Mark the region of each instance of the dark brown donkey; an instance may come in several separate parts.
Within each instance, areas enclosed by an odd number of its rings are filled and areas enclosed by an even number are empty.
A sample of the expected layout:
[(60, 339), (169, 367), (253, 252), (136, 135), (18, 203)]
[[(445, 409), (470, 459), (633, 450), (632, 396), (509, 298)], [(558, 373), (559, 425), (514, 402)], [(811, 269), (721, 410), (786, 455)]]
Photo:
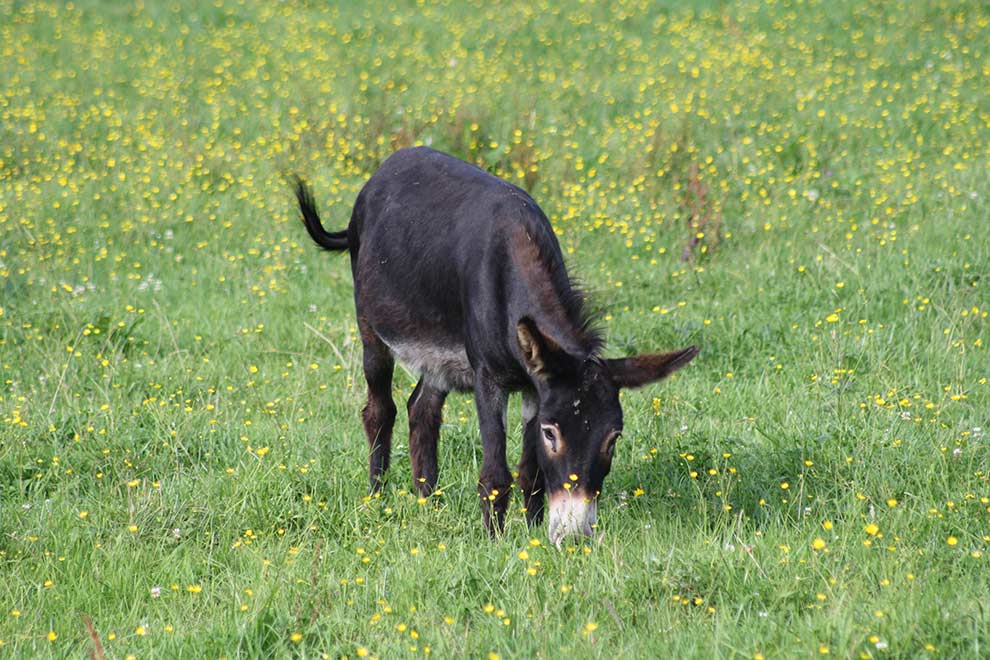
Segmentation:
[(529, 524), (541, 523), (546, 492), (550, 495), (549, 537), (556, 545), (569, 534), (591, 534), (596, 521), (596, 501), (610, 467), (615, 444), (624, 426), (618, 389), (639, 386), (666, 377), (696, 357), (698, 348), (619, 359), (600, 358), (602, 339), (584, 311), (582, 295), (569, 279), (556, 236), (546, 216), (526, 192), (469, 164), (429, 148), (402, 149), (386, 160), (358, 194), (347, 230), (328, 232), (323, 228), (308, 186), (298, 179), (295, 190), (307, 230), (317, 245), (329, 250), (349, 250), (368, 395), (362, 418), (370, 449), (370, 480), (373, 491), (379, 488), (390, 461), (391, 439), (396, 410), (391, 393), (395, 357), (422, 376), (408, 402), (411, 463), (416, 486), (425, 497), (437, 484), (437, 446), (443, 403), (452, 389), (474, 392), (483, 448), (483, 462), (478, 487), (485, 526), (493, 534), (502, 530), (512, 479), (506, 460), (506, 407), (509, 393), (522, 391), (523, 446), (518, 475)]

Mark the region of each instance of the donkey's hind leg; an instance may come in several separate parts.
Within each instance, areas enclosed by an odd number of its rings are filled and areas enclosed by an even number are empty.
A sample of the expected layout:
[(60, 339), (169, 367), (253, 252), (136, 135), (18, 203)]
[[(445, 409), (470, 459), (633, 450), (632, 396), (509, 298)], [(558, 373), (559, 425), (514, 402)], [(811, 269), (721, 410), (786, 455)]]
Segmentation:
[(414, 481), (419, 492), (424, 497), (430, 495), (436, 487), (438, 472), (437, 445), (442, 417), (442, 408), (448, 392), (431, 385), (423, 376), (416, 386), (408, 402), (408, 413), (410, 433), (409, 440), (409, 448)]
[(363, 367), (368, 388), (367, 402), (362, 412), (363, 425), (369, 446), (369, 476), (371, 492), (377, 492), (381, 487), (390, 463), (391, 439), (396, 412), (391, 392), (394, 364), (394, 360), (389, 349), (384, 343), (366, 324), (359, 322), (363, 346)]

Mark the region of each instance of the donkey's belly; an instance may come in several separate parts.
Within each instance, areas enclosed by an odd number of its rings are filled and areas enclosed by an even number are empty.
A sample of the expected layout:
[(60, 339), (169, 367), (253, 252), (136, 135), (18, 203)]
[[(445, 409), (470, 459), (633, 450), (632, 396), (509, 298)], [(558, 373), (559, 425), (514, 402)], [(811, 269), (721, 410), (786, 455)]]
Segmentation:
[(385, 340), (387, 344), (397, 359), (411, 370), (422, 375), (428, 384), (445, 391), (454, 390), (469, 390), (473, 388), (474, 374), (463, 345), (445, 345), (416, 340), (393, 341)]

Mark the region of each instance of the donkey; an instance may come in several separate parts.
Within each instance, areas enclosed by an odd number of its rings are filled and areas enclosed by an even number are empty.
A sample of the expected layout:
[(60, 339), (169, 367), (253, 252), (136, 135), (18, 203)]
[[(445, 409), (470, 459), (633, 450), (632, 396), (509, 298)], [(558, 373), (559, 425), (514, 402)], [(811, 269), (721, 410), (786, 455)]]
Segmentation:
[(362, 415), (370, 453), (369, 470), (372, 493), (380, 488), (389, 465), (396, 408), (391, 394), (395, 358), (421, 375), (408, 402), (409, 449), (415, 486), (424, 497), (434, 491), (438, 476), (437, 447), (443, 403), (450, 390), (473, 391), (484, 455), (478, 487), (484, 524), (493, 537), (503, 529), (512, 480), (506, 459), (506, 412), (509, 393), (522, 392), (523, 446), (517, 474), (529, 525), (541, 525), (547, 492), (550, 500), (548, 539), (557, 545), (568, 535), (591, 535), (597, 520), (597, 501), (624, 424), (618, 390), (660, 380), (690, 362), (699, 352), (695, 345), (675, 352), (618, 359), (601, 358), (603, 339), (585, 311), (583, 294), (569, 278), (558, 241), (547, 217), (525, 191), (459, 159), (425, 147), (402, 149), (388, 158), (359, 191), (347, 229), (330, 233), (323, 228), (310, 188), (297, 176), (294, 188), (306, 229), (317, 245), (331, 251), (349, 250), (368, 397)]

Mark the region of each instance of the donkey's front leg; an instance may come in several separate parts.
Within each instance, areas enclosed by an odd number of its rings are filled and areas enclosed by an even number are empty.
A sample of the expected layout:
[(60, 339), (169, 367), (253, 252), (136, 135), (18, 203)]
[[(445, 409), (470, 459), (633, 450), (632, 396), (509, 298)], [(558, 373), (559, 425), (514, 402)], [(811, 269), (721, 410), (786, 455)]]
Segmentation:
[(518, 482), (523, 495), (527, 521), (530, 527), (542, 524), (545, 502), (544, 479), (539, 467), (537, 455), (540, 439), (540, 431), (538, 419), (539, 401), (535, 391), (523, 391), (522, 398), (523, 444), (521, 457), (518, 467)]
[(505, 434), (506, 422), (507, 394), (485, 370), (479, 369), (475, 376), (474, 392), (483, 448), (483, 460), (478, 487), (484, 523), (490, 534), (494, 536), (502, 531), (507, 508), (512, 480), (506, 461), (506, 441)]

